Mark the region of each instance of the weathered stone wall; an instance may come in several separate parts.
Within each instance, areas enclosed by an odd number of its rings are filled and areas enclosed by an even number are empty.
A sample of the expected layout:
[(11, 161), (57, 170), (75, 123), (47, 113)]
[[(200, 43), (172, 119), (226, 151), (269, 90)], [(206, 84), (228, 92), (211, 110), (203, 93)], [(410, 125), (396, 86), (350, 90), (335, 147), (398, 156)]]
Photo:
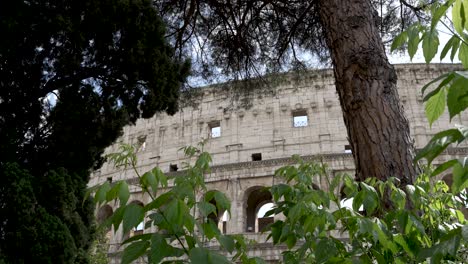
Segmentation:
[[(328, 163), (333, 173), (344, 172), (352, 172), (354, 167), (352, 157), (344, 148), (348, 143), (346, 129), (343, 122), (341, 110), (335, 89), (332, 70), (318, 70), (300, 74), (291, 73), (265, 79), (271, 83), (248, 92), (229, 89), (224, 85), (201, 88), (197, 92), (199, 96), (173, 116), (161, 114), (147, 120), (139, 120), (135, 126), (126, 127), (120, 142), (131, 143), (144, 142), (143, 147), (138, 153), (139, 169), (145, 171), (157, 166), (168, 173), (171, 165), (181, 167), (181, 163), (186, 160), (180, 148), (189, 145), (195, 145), (206, 138), (205, 150), (213, 155), (213, 171), (206, 179), (209, 188), (225, 192), (232, 202), (232, 217), (226, 224), (227, 233), (246, 233), (255, 236), (255, 227), (250, 227), (253, 233), (249, 232), (247, 202), (250, 195), (258, 195), (259, 188), (273, 184), (275, 180), (272, 175), (277, 168), (292, 162), (290, 158), (293, 154), (298, 154), (307, 159), (314, 159), (319, 157)], [(395, 66), (398, 76), (399, 95), (404, 107), (417, 148), (423, 147), (434, 133), (458, 124), (468, 125), (468, 117), (455, 118), (451, 124), (446, 114), (430, 128), (426, 119), (420, 90), (424, 84), (446, 72), (460, 68), (460, 65), (442, 64), (405, 64)], [(135, 178), (132, 172), (114, 168), (112, 164), (106, 164), (94, 174), (90, 182), (91, 186), (111, 178), (115, 181), (125, 179), (130, 181)], [(265, 244), (252, 249), (252, 254), (260, 254), (274, 260), (280, 256), (278, 251)], [(454, 156), (466, 155), (468, 149), (466, 144), (450, 150), (438, 159), (442, 162)], [(293, 116), (306, 114), (308, 118), (308, 126), (294, 127)], [(122, 235), (120, 231), (112, 238), (110, 251), (117, 251)], [(149, 197), (142, 196), (138, 189), (133, 189), (132, 199), (147, 203)], [(222, 133), (219, 137), (210, 137), (210, 128), (219, 125)], [(261, 161), (252, 161), (253, 153), (261, 153)], [(117, 143), (106, 151), (112, 152), (117, 150)], [(317, 182), (317, 186), (323, 188), (324, 184)]]

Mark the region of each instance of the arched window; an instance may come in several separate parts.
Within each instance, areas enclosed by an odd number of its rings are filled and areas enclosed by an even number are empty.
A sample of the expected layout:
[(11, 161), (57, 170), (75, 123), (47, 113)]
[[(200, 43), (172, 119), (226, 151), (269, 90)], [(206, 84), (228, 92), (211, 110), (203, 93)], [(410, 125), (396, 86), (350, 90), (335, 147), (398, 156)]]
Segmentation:
[[(111, 206), (106, 204), (99, 208), (96, 219), (98, 224), (102, 224), (107, 220), (113, 215), (113, 210)], [(111, 239), (112, 234), (111, 229), (111, 225), (109, 224), (107, 228), (106, 230), (105, 228), (105, 237), (107, 241), (110, 241)]]
[(103, 205), (98, 211), (97, 216), (97, 221), (100, 225), (101, 224), (103, 223), (112, 216), (113, 212), (113, 210), (111, 206), (106, 204), (107, 205)]
[(273, 217), (268, 217), (267, 219), (263, 217), (260, 221), (258, 216), (259, 211), (264, 205), (272, 203), (272, 197), (270, 192), (263, 187), (257, 186), (249, 189), (246, 193), (245, 204), (246, 202), (246, 232), (258, 232), (262, 230), (269, 224), (273, 222)]

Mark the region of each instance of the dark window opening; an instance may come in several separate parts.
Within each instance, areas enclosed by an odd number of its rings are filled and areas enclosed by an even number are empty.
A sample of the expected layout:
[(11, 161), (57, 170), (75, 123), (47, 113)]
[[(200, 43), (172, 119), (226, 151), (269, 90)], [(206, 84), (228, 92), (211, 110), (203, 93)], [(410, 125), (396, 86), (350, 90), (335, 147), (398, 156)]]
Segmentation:
[(255, 153), (253, 154), (252, 155), (252, 161), (261, 161), (262, 159), (262, 154), (260, 153)]
[(112, 183), (113, 180), (112, 177), (107, 177), (107, 181), (110, 183)]
[(308, 119), (307, 112), (304, 110), (299, 110), (301, 111), (297, 111), (293, 112), (293, 127), (304, 127), (308, 126)]
[(178, 171), (178, 167), (177, 164), (170, 164), (169, 172), (170, 170), (170, 172), (174, 172)]
[(209, 124), (210, 133), (209, 136), (211, 138), (216, 138), (221, 136), (221, 130), (220, 123), (221, 122), (217, 121)]
[(345, 145), (345, 153), (352, 153), (352, 150), (350, 145)]

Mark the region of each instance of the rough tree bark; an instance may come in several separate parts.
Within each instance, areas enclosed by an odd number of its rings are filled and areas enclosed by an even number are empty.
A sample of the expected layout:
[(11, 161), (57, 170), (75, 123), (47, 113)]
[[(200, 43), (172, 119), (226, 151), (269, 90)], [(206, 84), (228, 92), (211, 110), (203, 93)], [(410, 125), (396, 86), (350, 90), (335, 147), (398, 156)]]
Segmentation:
[(388, 61), (374, 18), (374, 11), (369, 0), (319, 0), (320, 7), (319, 11), (321, 22), (324, 28), (326, 40), (331, 54), (336, 82), (336, 87), (339, 97), (356, 167), (356, 176), (358, 180), (374, 177), (384, 180), (393, 176), (399, 178), (403, 185), (412, 183), (417, 171), (412, 161), (414, 154), (414, 148), (410, 135), (408, 122), (404, 115), (402, 106), (400, 104), (396, 84), (397, 78), (394, 68)]

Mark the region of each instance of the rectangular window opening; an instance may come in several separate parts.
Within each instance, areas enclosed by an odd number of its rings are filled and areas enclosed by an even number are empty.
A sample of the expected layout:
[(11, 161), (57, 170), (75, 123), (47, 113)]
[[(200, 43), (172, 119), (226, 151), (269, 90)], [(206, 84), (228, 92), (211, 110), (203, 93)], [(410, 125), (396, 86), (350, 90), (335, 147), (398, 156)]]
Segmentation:
[(299, 111), (293, 112), (293, 126), (296, 127), (307, 127), (308, 125), (308, 119), (307, 112), (304, 110)]
[(170, 164), (170, 166), (169, 171), (171, 172), (175, 172), (179, 169), (178, 168), (177, 164)]
[(345, 151), (343, 152), (348, 153), (352, 153), (351, 146), (349, 145), (345, 145)]
[(260, 153), (255, 153), (253, 154), (252, 155), (252, 161), (261, 161), (262, 159), (262, 154)]
[(210, 134), (210, 138), (216, 138), (221, 136), (221, 130), (220, 123), (221, 122), (217, 121), (209, 124)]

